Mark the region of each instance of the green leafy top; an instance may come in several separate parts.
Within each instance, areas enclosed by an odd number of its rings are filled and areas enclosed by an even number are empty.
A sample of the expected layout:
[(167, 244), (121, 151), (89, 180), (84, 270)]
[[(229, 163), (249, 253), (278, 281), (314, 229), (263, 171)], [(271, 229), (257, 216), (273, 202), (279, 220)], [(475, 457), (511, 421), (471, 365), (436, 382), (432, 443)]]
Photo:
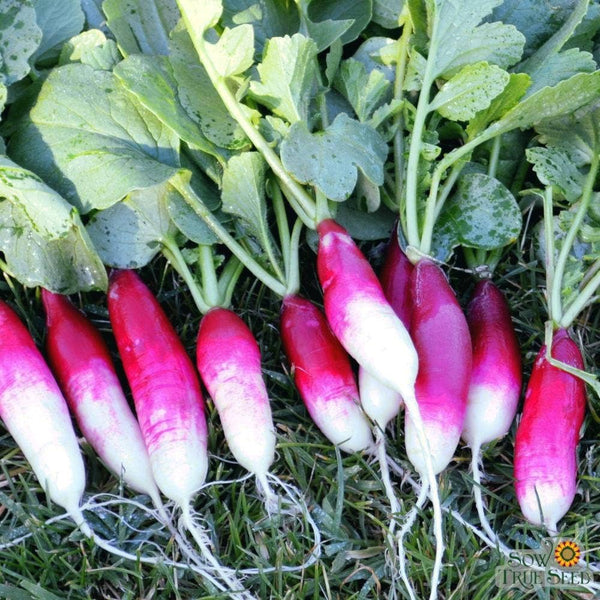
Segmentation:
[[(541, 123), (537, 128), (539, 140), (546, 145), (527, 149), (527, 157), (541, 182), (547, 187), (546, 198), (567, 202), (554, 218), (551, 248), (544, 246), (545, 252), (554, 252), (555, 271), (548, 276), (552, 282), (549, 294), (550, 315), (561, 326), (569, 326), (579, 313), (593, 297), (600, 283), (600, 279), (596, 277), (600, 263), (600, 195), (594, 189), (600, 165), (600, 100), (596, 99), (594, 103), (584, 107), (574, 113)], [(544, 253), (544, 261), (548, 264)]]
[[(516, 239), (522, 222), (508, 172), (501, 164), (511, 138), (513, 164), (523, 157), (530, 129), (535, 126), (545, 147), (529, 149), (528, 156), (542, 180), (554, 187), (555, 197), (576, 204), (586, 179), (586, 141), (565, 149), (549, 142), (549, 127), (569, 115), (578, 124), (600, 93), (600, 76), (593, 55), (597, 16), (586, 0), (578, 0), (570, 13), (560, 4), (555, 16), (539, 26), (529, 23), (531, 7), (507, 12), (510, 1), (412, 0), (387, 5), (369, 0), (354, 2), (212, 0), (200, 3), (189, 0), (104, 2), (106, 33), (90, 29), (81, 34), (81, 8), (56, 7), (43, 0), (19, 3), (17, 12), (29, 28), (27, 58), (16, 62), (0, 91), (0, 103), (12, 97), (11, 89), (39, 58), (45, 66), (55, 56), (61, 64), (47, 72), (25, 95), (9, 146), (12, 159), (33, 171), (90, 219), (90, 233), (109, 264), (143, 265), (158, 252), (184, 246), (189, 268), (202, 262), (189, 248), (223, 241), (256, 272), (269, 271), (273, 289), (290, 279), (292, 242), (279, 201), (285, 197), (308, 228), (336, 212), (338, 202), (351, 201), (338, 215), (352, 215), (353, 233), (361, 237), (356, 214), (363, 208), (372, 212), (378, 231), (386, 232), (397, 211), (409, 244), (445, 259), (457, 244), (482, 258)], [(18, 35), (8, 21), (0, 29), (6, 37)], [(381, 37), (381, 27), (400, 34), (399, 39)], [(115, 229), (109, 244), (101, 233)], [(510, 133), (515, 130), (529, 131), (521, 138)]]

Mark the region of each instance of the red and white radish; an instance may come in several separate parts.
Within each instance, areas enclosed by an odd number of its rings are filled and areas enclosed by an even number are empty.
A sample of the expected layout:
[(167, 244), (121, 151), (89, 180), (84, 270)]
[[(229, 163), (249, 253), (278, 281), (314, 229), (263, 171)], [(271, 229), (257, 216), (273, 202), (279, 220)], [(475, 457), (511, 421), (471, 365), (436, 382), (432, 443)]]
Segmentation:
[(332, 330), (348, 353), (362, 366), (384, 383), (404, 396), (413, 394), (418, 368), (417, 354), (408, 332), (387, 301), (380, 284), (370, 265), (345, 229), (330, 219), (324, 219), (317, 227), (319, 238), (317, 261), (318, 276), (323, 289), (325, 313)]
[(204, 483), (208, 467), (206, 422), (199, 382), (191, 361), (171, 324), (155, 298), (136, 273), (126, 270), (111, 272), (108, 296), (109, 315), (122, 362), (132, 393), (141, 429), (156, 482), (163, 494), (181, 506), (188, 505), (192, 497)]
[[(575, 496), (577, 468), (576, 451), (586, 406), (585, 385), (583, 380), (551, 364), (546, 357), (546, 346), (542, 346), (537, 356), (525, 394), (522, 417), (517, 429), (515, 447), (514, 470), (516, 493), (523, 514), (527, 520), (538, 525), (544, 524), (552, 533), (556, 531), (558, 521), (566, 514)], [(554, 332), (551, 351), (552, 358), (580, 370), (584, 367), (581, 352), (565, 328)]]
[[(430, 597), (435, 597), (442, 564), (443, 538), (441, 527), (441, 507), (435, 504), (436, 496), (433, 492), (437, 484), (435, 476), (447, 466), (455, 452), (463, 426), (472, 364), (471, 342), (467, 322), (460, 306), (442, 270), (430, 260), (422, 259), (415, 266), (411, 275), (410, 293), (411, 299), (411, 325), (410, 330), (419, 358), (419, 371), (414, 392), (420, 409), (418, 413), (413, 412), (407, 402), (405, 422), (405, 444), (408, 457), (424, 482), (415, 506), (406, 519), (398, 536), (400, 551), (402, 576), (413, 599), (414, 593), (405, 572), (403, 539), (412, 525), (418, 511), (427, 498), (428, 486), (432, 487), (433, 508), (437, 513), (435, 522), (437, 547), (432, 576), (432, 588)], [(427, 440), (427, 445), (422, 442), (423, 433)], [(419, 423), (414, 419), (416, 413), (419, 418)]]
[[(412, 303), (411, 333), (419, 358), (419, 372), (416, 383), (416, 395), (433, 459), (434, 473), (439, 473), (448, 465), (454, 454), (463, 428), (472, 366), (472, 352), (470, 335), (465, 316), (442, 270), (431, 261), (424, 259), (415, 266), (411, 279)], [(423, 475), (426, 469), (425, 458), (410, 411), (406, 414), (406, 446), (408, 457), (419, 473)]]
[(239, 464), (255, 475), (263, 492), (270, 495), (267, 474), (274, 460), (276, 439), (268, 393), (262, 375), (260, 350), (252, 332), (240, 317), (230, 310), (214, 306), (201, 319), (197, 340), (196, 363), (202, 379), (217, 409), (228, 446)]
[[(395, 227), (386, 249), (385, 259), (379, 277), (383, 292), (391, 307), (407, 329), (410, 327), (411, 310), (410, 283), (413, 266), (399, 245)], [(367, 415), (383, 430), (386, 426), (398, 413), (403, 401), (401, 394), (382, 383), (367, 370), (359, 366), (359, 386), (361, 403)]]
[[(418, 470), (424, 481), (423, 494), (418, 502), (423, 503), (430, 488), (433, 507), (436, 544), (436, 559), (434, 567), (434, 582), (438, 577), (443, 552), (442, 515), (434, 461), (416, 397), (415, 382), (420, 371), (418, 355), (407, 329), (391, 307), (373, 270), (345, 229), (330, 219), (324, 219), (317, 227), (319, 238), (317, 261), (318, 276), (323, 290), (325, 311), (333, 332), (348, 352), (364, 368), (383, 383), (402, 396), (406, 405), (412, 454), (419, 457)], [(399, 512), (399, 504), (390, 481), (382, 430), (379, 425), (376, 430), (376, 447), (386, 493), (393, 513)], [(411, 525), (409, 517), (399, 535), (399, 557), (404, 575), (403, 532)], [(391, 415), (391, 411), (379, 416), (380, 421)], [(394, 519), (390, 527), (390, 536), (394, 529)], [(416, 506), (411, 513), (416, 515)]]
[(368, 422), (360, 408), (358, 391), (348, 356), (332, 332), (322, 312), (311, 302), (296, 295), (288, 295), (283, 300), (281, 315), (281, 333), (284, 349), (291, 364), (296, 386), (313, 421), (331, 442), (347, 452), (357, 452), (370, 448), (373, 442)]
[(160, 500), (139, 426), (128, 404), (116, 373), (107, 347), (98, 331), (66, 297), (42, 289), (42, 299), (45, 307), (47, 332), (46, 348), (51, 366), (80, 428), (87, 440), (110, 470), (118, 476), (122, 476), (125, 483), (136, 490), (149, 495), (160, 506)]
[(467, 311), (467, 318), (471, 336), (473, 352), (473, 367), (470, 381), (467, 406), (462, 436), (476, 454), (481, 446), (506, 435), (515, 417), (522, 383), (520, 351), (512, 322), (508, 305), (501, 291), (491, 281), (482, 281), (477, 284)]
[(85, 486), (85, 468), (69, 413), (68, 407), (56, 381), (25, 326), (9, 306), (0, 301), (0, 408), (0, 417), (27, 459), (40, 483), (52, 500), (64, 508), (79, 526), (86, 525), (80, 508), (80, 504)]
[(108, 291), (108, 309), (117, 345), (131, 390), (154, 478), (161, 492), (181, 508), (183, 522), (196, 541), (205, 559), (216, 569), (226, 585), (242, 598), (250, 598), (240, 581), (212, 555), (206, 533), (194, 523), (191, 508), (192, 498), (204, 484), (208, 467), (207, 436), (206, 421), (200, 383), (192, 362), (170, 322), (153, 294), (134, 271), (116, 270), (111, 272)]
[(467, 319), (471, 335), (473, 354), (473, 365), (462, 437), (470, 446), (472, 454), (472, 468), (475, 486), (474, 490), (476, 505), (482, 526), (491, 540), (497, 540), (497, 536), (489, 524), (484, 511), (481, 487), (480, 461), (482, 445), (506, 435), (514, 419), (517, 409), (522, 382), (520, 351), (511, 318), (508, 304), (500, 290), (490, 281), (480, 281), (475, 288), (467, 313)]

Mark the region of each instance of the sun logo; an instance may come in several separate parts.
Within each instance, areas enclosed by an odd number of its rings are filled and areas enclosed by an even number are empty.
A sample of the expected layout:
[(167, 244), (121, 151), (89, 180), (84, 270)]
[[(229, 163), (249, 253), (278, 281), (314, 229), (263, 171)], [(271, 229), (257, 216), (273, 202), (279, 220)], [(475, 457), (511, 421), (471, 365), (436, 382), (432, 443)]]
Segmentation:
[(579, 547), (575, 542), (569, 541), (564, 541), (557, 544), (554, 551), (554, 557), (557, 564), (562, 567), (572, 567), (578, 564), (581, 557), (581, 551)]

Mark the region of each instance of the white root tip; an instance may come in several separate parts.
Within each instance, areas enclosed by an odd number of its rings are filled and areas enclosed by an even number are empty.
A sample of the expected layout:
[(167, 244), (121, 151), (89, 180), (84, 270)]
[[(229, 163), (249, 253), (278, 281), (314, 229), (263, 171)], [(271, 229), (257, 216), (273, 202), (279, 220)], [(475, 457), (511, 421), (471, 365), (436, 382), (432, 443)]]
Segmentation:
[(406, 563), (406, 554), (404, 544), (405, 537), (412, 527), (418, 513), (423, 507), (428, 496), (429, 487), (426, 484), (421, 487), (416, 503), (406, 516), (404, 523), (396, 537), (398, 552), (400, 576), (405, 586), (411, 600), (417, 600), (414, 589), (408, 575)]
[(398, 568), (398, 557), (396, 551), (395, 535), (394, 534), (401, 510), (401, 506), (394, 489), (391, 481), (388, 464), (388, 459), (385, 442), (385, 433), (376, 425), (374, 430), (375, 442), (374, 451), (379, 464), (381, 478), (390, 508), (390, 516), (386, 538), (388, 548), (387, 559), (386, 561), (391, 572), (393, 581), (396, 576)]
[(236, 576), (233, 570), (222, 565), (214, 555), (210, 548), (211, 542), (205, 531), (196, 523), (192, 514), (190, 503), (189, 502), (181, 506), (182, 514), (182, 521), (185, 527), (189, 532), (198, 546), (203, 557), (207, 563), (213, 567), (223, 583), (228, 589), (228, 591), (233, 593), (236, 600), (258, 600), (255, 596), (245, 589), (244, 585)]
[(474, 485), (473, 490), (475, 503), (481, 526), (489, 538), (494, 543), (499, 543), (498, 536), (492, 528), (485, 513), (485, 504), (483, 498), (483, 491), (481, 485), (481, 473), (479, 463), (481, 457), (480, 446), (476, 446), (472, 448), (472, 459), (471, 463)]
[(256, 479), (257, 489), (262, 498), (268, 515), (270, 516), (276, 513), (279, 507), (279, 497), (273, 490), (270, 485), (266, 473), (256, 473)]
[(443, 555), (445, 546), (442, 527), (443, 519), (438, 485), (433, 465), (433, 459), (430, 447), (425, 432), (424, 425), (414, 391), (414, 389), (403, 392), (404, 401), (411, 418), (418, 441), (423, 452), (425, 465), (425, 472), (420, 473), (424, 487), (428, 485), (430, 488), (430, 497), (432, 504), (434, 515), (434, 531), (436, 546), (436, 551), (434, 565), (431, 578), (431, 589), (430, 600), (437, 598), (437, 589), (441, 573)]

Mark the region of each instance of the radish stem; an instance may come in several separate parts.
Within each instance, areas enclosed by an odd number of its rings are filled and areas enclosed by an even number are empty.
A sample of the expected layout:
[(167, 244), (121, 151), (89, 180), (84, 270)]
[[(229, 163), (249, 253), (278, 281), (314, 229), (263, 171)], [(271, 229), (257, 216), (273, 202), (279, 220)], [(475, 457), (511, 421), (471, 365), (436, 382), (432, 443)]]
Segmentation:
[(206, 312), (210, 307), (206, 301), (202, 292), (198, 286), (195, 278), (191, 272), (177, 244), (170, 239), (164, 239), (163, 244), (162, 253), (183, 279), (188, 287), (196, 305), (201, 313)]
[(429, 49), (421, 90), (414, 119), (406, 171), (406, 201), (407, 223), (407, 242), (413, 246), (420, 246), (420, 237), (418, 223), (418, 181), (422, 139), (425, 127), (425, 121), (429, 111), (429, 91), (432, 85), (434, 77), (433, 70), (437, 53), (437, 32), (439, 25), (437, 11), (434, 17), (430, 38), (431, 42)]
[[(576, 237), (589, 208), (592, 196), (594, 186), (600, 163), (600, 154), (594, 154), (591, 163), (589, 171), (586, 177), (585, 183), (580, 201), (580, 205), (565, 237), (562, 244), (556, 264), (551, 291), (551, 297), (553, 305), (553, 319), (557, 322), (563, 322), (562, 315), (562, 311), (561, 292), (566, 265)], [(571, 306), (569, 317), (566, 321), (574, 319), (576, 314)], [(580, 309), (578, 308), (586, 303), (580, 303), (578, 298), (575, 308)]]
[(207, 299), (208, 303), (211, 307), (219, 306), (222, 301), (218, 287), (218, 283), (211, 246), (203, 245), (198, 246), (199, 259), (202, 281), (202, 288)]
[(179, 0), (178, 4), (186, 27), (200, 60), (206, 71), (215, 89), (221, 98), (229, 113), (240, 126), (255, 147), (263, 156), (275, 174), (292, 193), (298, 203), (307, 215), (315, 216), (315, 205), (313, 200), (306, 192), (287, 172), (280, 159), (262, 135), (251, 122), (244, 110), (229, 87), (226, 79), (220, 76), (212, 61), (203, 36), (204, 32), (196, 30), (189, 16), (187, 3)]
[[(405, 163), (404, 158), (405, 143), (404, 136), (404, 120), (403, 111), (400, 111), (394, 118), (394, 126), (396, 130), (393, 141), (394, 161), (394, 182), (396, 203), (401, 215), (404, 215), (403, 206), (404, 168)], [(404, 96), (403, 88), (408, 57), (408, 45), (412, 31), (412, 23), (408, 11), (405, 10), (403, 30), (398, 45), (398, 55), (397, 59), (394, 86), (394, 99), (397, 101), (402, 101)]]
[(248, 270), (259, 279), (274, 292), (282, 297), (285, 293), (285, 286), (268, 272), (255, 260), (250, 255), (224, 228), (205, 205), (188, 184), (180, 180), (176, 179), (173, 183), (174, 186), (181, 194), (190, 207), (200, 216), (215, 235), (223, 242)]

